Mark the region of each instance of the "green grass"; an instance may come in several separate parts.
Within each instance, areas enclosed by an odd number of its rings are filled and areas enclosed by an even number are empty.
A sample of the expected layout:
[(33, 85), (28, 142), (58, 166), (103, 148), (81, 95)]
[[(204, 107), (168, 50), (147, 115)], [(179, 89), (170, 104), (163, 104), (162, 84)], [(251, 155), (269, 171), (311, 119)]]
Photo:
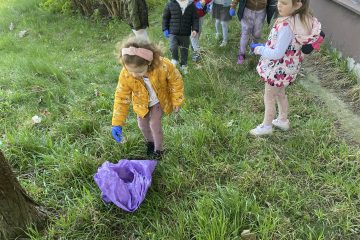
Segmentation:
[[(214, 39), (212, 19), (207, 17), (202, 43), (206, 50), (203, 63), (196, 66), (190, 63), (191, 74), (185, 77), (186, 103), (179, 114), (164, 118), (166, 153), (154, 172), (152, 185), (142, 206), (133, 214), (126, 213), (112, 205), (104, 205), (92, 176), (105, 160), (115, 162), (121, 159), (145, 156), (145, 145), (132, 112), (123, 133), (128, 142), (118, 146), (110, 136), (113, 96), (120, 68), (114, 57), (115, 43), (125, 37), (131, 30), (121, 22), (100, 23), (80, 18), (52, 14), (35, 7), (39, 0), (7, 0), (0, 3), (0, 73), (0, 145), (22, 184), (31, 196), (50, 211), (51, 222), (45, 233), (29, 228), (28, 233), (31, 239), (239, 239), (243, 230), (250, 229), (260, 239), (358, 239), (360, 232), (360, 191), (359, 150), (338, 136), (333, 117), (319, 99), (302, 89), (299, 84), (289, 87), (291, 130), (287, 133), (276, 131), (273, 136), (259, 139), (250, 137), (247, 132), (262, 120), (264, 109), (262, 99), (263, 86), (254, 68), (258, 59), (252, 57), (249, 65), (236, 66), (237, 43), (239, 38), (239, 22), (232, 21), (230, 31), (230, 44), (224, 51)], [(150, 38), (167, 46), (160, 29), (162, 5), (151, 15)], [(30, 118), (36, 114), (42, 117), (42, 123), (33, 126)], [(30, 34), (24, 38), (17, 38), (17, 33), (25, 28)], [(9, 22), (14, 22), (16, 30), (8, 31)]]

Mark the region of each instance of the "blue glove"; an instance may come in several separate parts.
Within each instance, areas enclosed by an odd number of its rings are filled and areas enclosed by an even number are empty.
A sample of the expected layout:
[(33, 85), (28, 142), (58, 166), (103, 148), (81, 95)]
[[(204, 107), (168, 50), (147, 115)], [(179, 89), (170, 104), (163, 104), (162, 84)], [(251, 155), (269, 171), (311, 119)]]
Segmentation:
[(207, 6), (207, 7), (206, 11), (209, 12), (211, 12), (213, 5), (212, 3), (210, 4), (205, 5)]
[(112, 136), (118, 144), (119, 143), (120, 143), (122, 139), (122, 127), (120, 126), (113, 126), (112, 129)]
[(200, 1), (196, 3), (195, 6), (196, 8), (200, 10), (204, 8), (203, 7)]
[(229, 14), (231, 16), (235, 16), (235, 9), (231, 8), (230, 7)]
[(169, 31), (167, 29), (163, 31), (165, 38), (169, 38)]
[(263, 43), (253, 43), (253, 42), (250, 44), (251, 52), (254, 52), (254, 49), (259, 46), (265, 46), (265, 44)]

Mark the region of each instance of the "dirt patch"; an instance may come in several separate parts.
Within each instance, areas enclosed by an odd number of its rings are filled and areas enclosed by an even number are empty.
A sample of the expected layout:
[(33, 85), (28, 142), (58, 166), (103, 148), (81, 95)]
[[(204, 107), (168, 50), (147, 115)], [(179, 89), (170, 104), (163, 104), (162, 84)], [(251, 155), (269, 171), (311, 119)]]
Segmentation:
[(307, 72), (309, 72), (317, 77), (321, 86), (326, 88), (337, 94), (335, 95), (346, 103), (351, 109), (356, 114), (360, 115), (360, 86), (357, 81), (355, 74), (350, 73), (347, 69), (346, 62), (342, 62), (330, 55), (318, 53), (314, 53), (307, 57), (303, 65)]
[(309, 57), (304, 65), (304, 71), (305, 75), (300, 82), (303, 87), (313, 94), (321, 98), (328, 107), (329, 111), (334, 116), (336, 120), (334, 125), (338, 131), (339, 135), (347, 139), (350, 144), (354, 144), (356, 145), (360, 143), (360, 112), (359, 99), (351, 97), (351, 93), (356, 89), (356, 78), (354, 83), (351, 78), (351, 75), (343, 71), (335, 66), (323, 61), (323, 56), (317, 54), (311, 57)]

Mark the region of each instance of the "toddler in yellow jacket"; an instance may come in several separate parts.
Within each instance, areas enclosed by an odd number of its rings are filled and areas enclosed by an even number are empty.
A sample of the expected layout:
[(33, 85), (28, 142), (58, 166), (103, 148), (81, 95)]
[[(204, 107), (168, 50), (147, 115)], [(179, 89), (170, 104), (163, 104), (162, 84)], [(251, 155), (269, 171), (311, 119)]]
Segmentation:
[(178, 112), (184, 100), (184, 88), (181, 74), (167, 58), (162, 57), (162, 51), (154, 44), (140, 39), (130, 38), (120, 45), (118, 53), (118, 60), (123, 66), (119, 79), (115, 94), (114, 106), (112, 122), (112, 136), (117, 142), (121, 142), (122, 136), (122, 128), (127, 117), (130, 103), (132, 100), (133, 110), (137, 115), (138, 125), (144, 136), (147, 143), (147, 150), (148, 154), (155, 154), (156, 157), (160, 157), (163, 152), (163, 134), (161, 120), (164, 113), (169, 114), (172, 112)]

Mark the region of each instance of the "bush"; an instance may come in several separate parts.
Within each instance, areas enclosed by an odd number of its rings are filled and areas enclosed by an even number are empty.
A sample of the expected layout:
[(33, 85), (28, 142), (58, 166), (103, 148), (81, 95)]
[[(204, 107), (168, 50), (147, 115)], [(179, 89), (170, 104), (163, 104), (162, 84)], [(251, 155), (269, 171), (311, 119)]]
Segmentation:
[[(84, 16), (101, 15), (99, 16), (121, 19), (123, 15), (126, 11), (124, 11), (124, 0), (44, 0), (44, 2), (40, 5), (44, 8), (49, 10), (53, 12), (59, 12), (63, 13), (70, 12), (75, 12), (79, 13)], [(165, 4), (166, 0), (147, 0), (147, 2), (149, 9), (153, 9), (161, 3)]]

